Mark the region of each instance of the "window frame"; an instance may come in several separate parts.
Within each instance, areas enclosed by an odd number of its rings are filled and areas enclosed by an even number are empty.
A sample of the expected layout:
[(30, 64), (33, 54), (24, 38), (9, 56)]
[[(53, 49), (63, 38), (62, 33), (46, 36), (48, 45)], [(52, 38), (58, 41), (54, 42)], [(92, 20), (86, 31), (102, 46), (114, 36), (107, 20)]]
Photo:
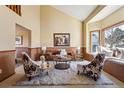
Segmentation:
[(101, 40), (101, 45), (104, 46), (105, 44), (105, 30), (110, 29), (112, 29), (121, 25), (124, 25), (124, 20), (119, 22), (118, 22), (114, 24), (104, 28), (100, 31), (103, 31), (100, 33), (102, 33), (101, 38), (102, 42)]

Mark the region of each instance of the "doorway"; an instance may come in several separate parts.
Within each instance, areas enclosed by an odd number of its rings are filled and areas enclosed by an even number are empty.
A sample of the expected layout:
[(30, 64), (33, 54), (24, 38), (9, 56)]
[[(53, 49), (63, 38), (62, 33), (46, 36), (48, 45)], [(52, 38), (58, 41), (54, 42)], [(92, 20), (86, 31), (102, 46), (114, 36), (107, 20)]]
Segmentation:
[(15, 56), (15, 67), (20, 67), (18, 66), (22, 65), (22, 52), (25, 52), (29, 54), (30, 56), (30, 50), (29, 49), (31, 46), (31, 31), (28, 29), (20, 25), (16, 24), (16, 32), (15, 47), (16, 51)]

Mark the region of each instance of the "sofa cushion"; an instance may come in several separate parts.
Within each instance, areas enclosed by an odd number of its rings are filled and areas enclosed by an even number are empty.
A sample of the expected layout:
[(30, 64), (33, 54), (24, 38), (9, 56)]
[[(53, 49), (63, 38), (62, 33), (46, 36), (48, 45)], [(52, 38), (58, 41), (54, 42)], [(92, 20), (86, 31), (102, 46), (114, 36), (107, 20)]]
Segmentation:
[(113, 49), (113, 57), (115, 57), (120, 58), (121, 54), (121, 49), (120, 51), (117, 47), (116, 49)]

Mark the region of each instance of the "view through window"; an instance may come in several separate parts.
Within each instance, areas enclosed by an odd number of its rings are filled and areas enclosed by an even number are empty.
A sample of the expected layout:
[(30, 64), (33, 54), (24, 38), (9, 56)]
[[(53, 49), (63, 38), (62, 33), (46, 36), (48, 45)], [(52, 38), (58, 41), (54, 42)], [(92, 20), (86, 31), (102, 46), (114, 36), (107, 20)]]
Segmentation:
[(104, 30), (104, 46), (106, 47), (113, 48), (117, 47), (122, 48), (124, 48), (124, 24), (120, 24), (122, 25), (113, 26), (115, 27), (108, 28)]
[(97, 48), (99, 45), (99, 31), (91, 31), (90, 34), (91, 39), (89, 40), (91, 40), (90, 42), (91, 46), (90, 44), (91, 50), (92, 54), (93, 53), (97, 52)]

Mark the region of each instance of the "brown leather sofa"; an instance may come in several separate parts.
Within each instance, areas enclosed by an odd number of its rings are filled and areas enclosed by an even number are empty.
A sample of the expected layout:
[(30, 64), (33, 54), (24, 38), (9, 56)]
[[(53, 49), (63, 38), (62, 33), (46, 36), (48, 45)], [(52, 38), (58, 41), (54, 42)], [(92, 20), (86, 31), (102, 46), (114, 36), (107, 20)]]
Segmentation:
[(120, 80), (124, 82), (124, 73), (123, 75), (124, 71), (124, 60), (113, 58), (109, 58), (105, 60), (104, 67), (104, 71), (110, 74)]
[[(54, 60), (53, 57), (58, 54), (60, 54), (60, 49), (62, 48), (47, 48), (46, 51), (46, 53), (44, 54), (47, 61), (53, 61)], [(75, 60), (76, 52), (76, 48), (66, 48), (67, 55), (70, 57), (71, 57), (72, 60)]]

